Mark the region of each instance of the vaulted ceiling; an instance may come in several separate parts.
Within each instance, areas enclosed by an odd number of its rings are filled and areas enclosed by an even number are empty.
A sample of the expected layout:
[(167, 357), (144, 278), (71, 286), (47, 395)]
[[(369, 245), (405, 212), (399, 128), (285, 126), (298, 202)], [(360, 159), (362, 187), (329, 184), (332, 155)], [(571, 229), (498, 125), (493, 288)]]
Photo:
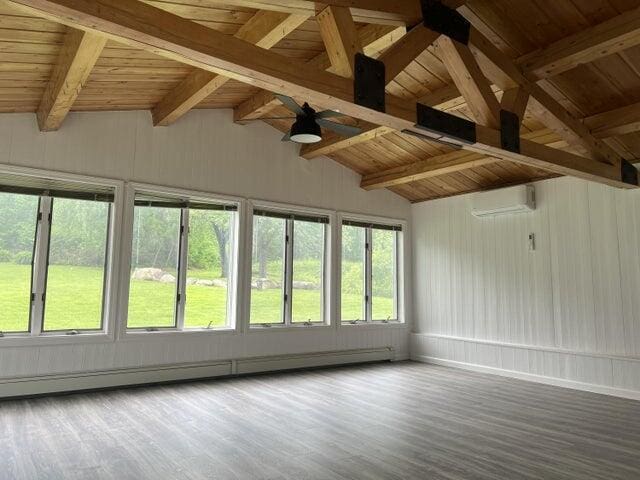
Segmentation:
[[(383, 2), (379, 1), (331, 2), (329, 7), (302, 0), (263, 1), (259, 0), (148, 0), (148, 4), (293, 60), (299, 69), (327, 70), (337, 76), (352, 77), (352, 54), (357, 50), (386, 63), (386, 93), (394, 98), (425, 104), (494, 129), (495, 113), (501, 108), (521, 114), (521, 139), (574, 153), (560, 168), (546, 168), (550, 161), (538, 162), (538, 153), (528, 155), (536, 161), (511, 161), (509, 156), (488, 154), (489, 148), (464, 150), (401, 131), (389, 124), (369, 122), (355, 116), (343, 121), (363, 127), (363, 134), (347, 139), (326, 131), (323, 142), (302, 148), (301, 155), (311, 161), (323, 154), (363, 175), (362, 188), (388, 188), (414, 202), (536, 180), (574, 171), (565, 166), (570, 162), (585, 170), (580, 161), (611, 162), (640, 159), (640, 10), (637, 0), (491, 0), (445, 1), (471, 23), (473, 40), (470, 49), (436, 35), (420, 25), (420, 1)], [(156, 128), (168, 128), (193, 108), (234, 108), (236, 122), (289, 115), (271, 93), (236, 73), (229, 77), (194, 67), (198, 64), (125, 41), (113, 32), (89, 31), (56, 15), (57, 3), (73, 9), (83, 1), (0, 0), (0, 112), (37, 112), (41, 130), (58, 130), (69, 111), (150, 110)], [(288, 131), (291, 120), (265, 120), (278, 130)], [(600, 172), (598, 164), (586, 173)], [(285, 90), (300, 101), (307, 99)], [(359, 8), (342, 8), (345, 3)]]

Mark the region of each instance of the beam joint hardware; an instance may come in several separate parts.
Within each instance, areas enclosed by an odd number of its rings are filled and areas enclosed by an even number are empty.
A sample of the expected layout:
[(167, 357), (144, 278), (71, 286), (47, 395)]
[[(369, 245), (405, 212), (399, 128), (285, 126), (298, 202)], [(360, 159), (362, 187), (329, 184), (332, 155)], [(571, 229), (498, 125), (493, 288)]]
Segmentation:
[(386, 109), (385, 96), (385, 66), (383, 62), (369, 57), (361, 53), (355, 54), (354, 93), (354, 103), (358, 105), (384, 113)]
[[(476, 143), (476, 125), (475, 123), (453, 115), (419, 103), (417, 105), (417, 122), (416, 127), (425, 132), (425, 137), (435, 141), (459, 148), (463, 145), (468, 145)], [(413, 134), (418, 133), (407, 130), (406, 133)]]
[(638, 171), (636, 167), (628, 161), (623, 159), (621, 162), (621, 180), (625, 183), (632, 185), (639, 185), (638, 175)]
[(517, 114), (506, 110), (500, 110), (500, 127), (501, 145), (502, 149), (515, 153), (520, 153), (520, 120)]
[(437, 0), (421, 0), (421, 5), (423, 16), (423, 23), (425, 27), (448, 37), (465, 45), (469, 45), (469, 39), (471, 26), (470, 22), (457, 11), (448, 7)]

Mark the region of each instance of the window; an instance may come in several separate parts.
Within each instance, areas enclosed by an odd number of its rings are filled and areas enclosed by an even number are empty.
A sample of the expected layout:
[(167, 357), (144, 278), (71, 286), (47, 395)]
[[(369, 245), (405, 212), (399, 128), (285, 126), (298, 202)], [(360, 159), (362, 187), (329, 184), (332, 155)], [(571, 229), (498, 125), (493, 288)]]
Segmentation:
[(308, 216), (259, 209), (254, 210), (251, 287), (251, 324), (268, 326), (277, 325), (310, 325), (324, 323), (325, 300), (326, 230), (329, 218), (325, 216)]
[(50, 205), (50, 224), (48, 262), (43, 327), (43, 331), (80, 330), (102, 330), (104, 292), (111, 203), (52, 197)]
[(398, 277), (399, 240), (402, 230), (400, 226), (380, 225), (348, 220), (344, 220), (342, 227), (341, 301), (341, 322), (360, 323), (398, 321), (398, 300), (399, 296)]
[(98, 187), (2, 173), (0, 187), (0, 331), (3, 335), (20, 334), (38, 335), (50, 332), (60, 332), (72, 334), (103, 330), (104, 326), (107, 266), (109, 255), (111, 213), (114, 194), (113, 187)]
[(0, 331), (7, 333), (28, 332), (30, 325), (30, 304), (33, 256), (35, 244), (35, 235), (38, 222), (39, 200), (38, 196), (0, 192)]
[(234, 280), (235, 244), (237, 225), (237, 205), (211, 203), (138, 193), (135, 198), (130, 286), (127, 327), (131, 329), (144, 329), (148, 330), (173, 329), (179, 330), (224, 328), (231, 326), (232, 312), (232, 284)]

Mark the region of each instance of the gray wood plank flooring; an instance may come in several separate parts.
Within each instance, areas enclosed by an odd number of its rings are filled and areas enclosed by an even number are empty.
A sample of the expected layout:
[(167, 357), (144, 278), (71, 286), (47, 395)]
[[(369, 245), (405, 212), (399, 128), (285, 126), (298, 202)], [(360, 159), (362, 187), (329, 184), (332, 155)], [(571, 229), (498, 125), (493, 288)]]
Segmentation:
[(640, 402), (412, 362), (401, 362), (274, 374), (55, 397), (0, 402), (0, 479), (237, 479), (246, 480), (365, 479), (369, 480), (442, 479), (640, 479)]

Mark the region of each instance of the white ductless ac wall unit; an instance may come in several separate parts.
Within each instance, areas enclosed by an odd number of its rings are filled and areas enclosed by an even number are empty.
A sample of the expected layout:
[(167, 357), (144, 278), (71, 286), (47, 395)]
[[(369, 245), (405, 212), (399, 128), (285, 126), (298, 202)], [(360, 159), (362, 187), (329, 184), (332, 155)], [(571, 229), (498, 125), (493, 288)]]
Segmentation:
[(490, 217), (499, 215), (529, 212), (535, 210), (535, 190), (533, 185), (521, 185), (512, 187), (476, 193), (471, 196), (471, 213), (476, 217)]

